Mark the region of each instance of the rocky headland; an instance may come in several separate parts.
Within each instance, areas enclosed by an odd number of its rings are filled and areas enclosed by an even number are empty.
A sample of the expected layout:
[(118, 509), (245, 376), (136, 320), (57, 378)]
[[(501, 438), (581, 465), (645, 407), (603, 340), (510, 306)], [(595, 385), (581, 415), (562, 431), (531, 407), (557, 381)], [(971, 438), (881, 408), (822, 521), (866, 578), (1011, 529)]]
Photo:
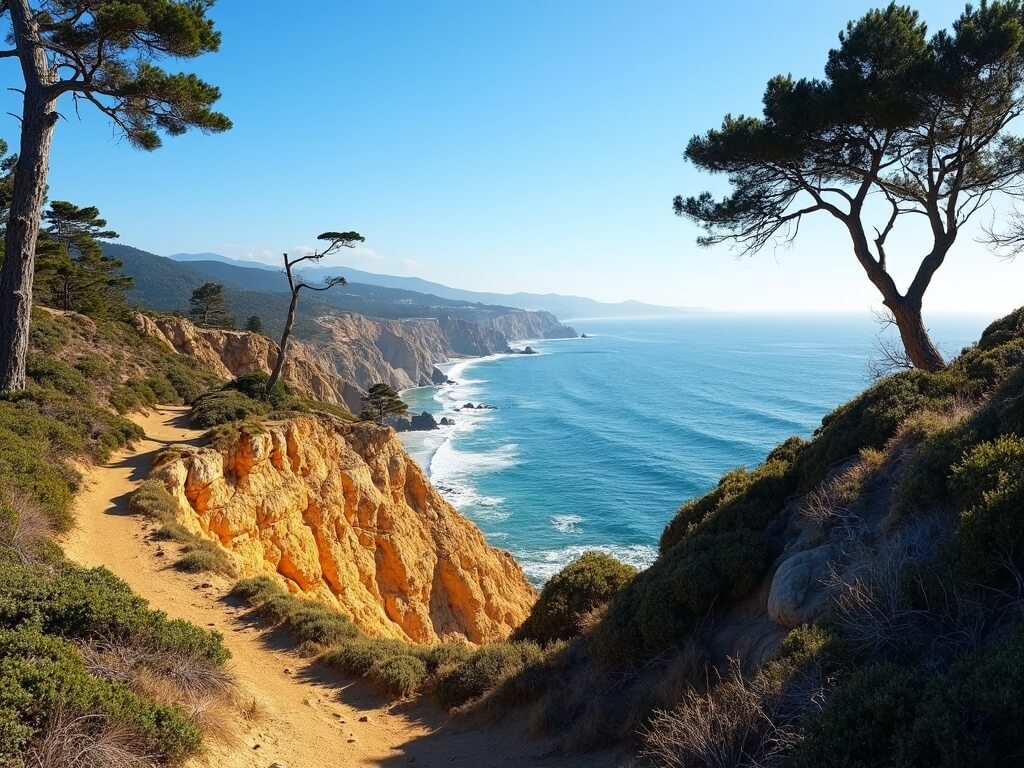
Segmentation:
[(240, 429), (218, 447), (184, 448), (165, 457), (154, 470), (179, 506), (179, 522), (193, 532), (214, 540), (230, 554), (240, 575), (270, 574), (290, 591), (338, 607), (367, 633), (424, 644), (452, 638), (480, 643), (504, 639), (527, 615), (537, 596), (511, 555), (488, 545), (481, 532), (440, 496), (389, 429), (369, 423), (347, 423), (326, 418), (298, 417), (252, 429)]

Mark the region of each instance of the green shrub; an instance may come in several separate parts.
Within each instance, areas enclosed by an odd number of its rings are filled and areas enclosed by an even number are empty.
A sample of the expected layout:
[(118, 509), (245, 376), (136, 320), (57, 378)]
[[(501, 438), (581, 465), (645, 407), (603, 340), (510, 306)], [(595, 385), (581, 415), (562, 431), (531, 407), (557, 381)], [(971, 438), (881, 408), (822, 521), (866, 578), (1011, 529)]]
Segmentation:
[(938, 410), (947, 403), (949, 397), (960, 390), (965, 380), (964, 374), (955, 367), (935, 373), (913, 370), (899, 373), (881, 380), (858, 397), (834, 410), (824, 418), (811, 443), (794, 462), (800, 474), (802, 488), (809, 488), (821, 481), (833, 464), (856, 455), (864, 448), (881, 449), (896, 433), (900, 425), (914, 412), (927, 408)]
[(994, 441), (982, 443), (974, 447), (954, 469), (950, 484), (963, 509), (958, 531), (946, 551), (962, 576), (988, 584), (1007, 578), (1006, 563), (1024, 569), (1024, 437), (1004, 436)]
[(219, 381), (216, 377), (209, 373), (201, 370), (193, 364), (189, 364), (183, 356), (174, 356), (161, 365), (161, 369), (164, 376), (173, 388), (182, 402), (190, 405)]
[[(789, 497), (796, 491), (799, 478), (788, 459), (773, 452), (753, 473), (741, 467), (724, 475), (715, 490), (683, 505), (662, 533), (659, 550), (664, 554), (691, 535), (723, 533), (740, 529), (762, 530), (781, 511)], [(775, 450), (780, 451), (788, 442)]]
[(71, 338), (71, 333), (67, 321), (37, 307), (32, 307), (30, 330), (30, 349), (46, 355), (54, 355), (61, 351)]
[(514, 642), (485, 645), (473, 653), (466, 661), (443, 674), (438, 682), (437, 691), (439, 699), (444, 706), (451, 708), (479, 698), (489, 691), (497, 688), (529, 665), (543, 660), (544, 654), (539, 646), (531, 642)]
[(189, 573), (214, 572), (229, 576), (235, 575), (235, 569), (232, 561), (227, 553), (215, 543), (209, 540), (197, 537), (193, 537), (184, 543), (184, 554), (175, 563), (176, 568)]
[(395, 657), (408, 654), (410, 648), (408, 644), (392, 639), (360, 636), (345, 641), (322, 656), (324, 662), (346, 673), (365, 678), (375, 665)]
[(204, 436), (209, 442), (211, 446), (220, 450), (227, 450), (236, 443), (241, 436), (255, 436), (265, 432), (265, 428), (261, 420), (257, 417), (250, 417), (240, 421), (222, 424), (210, 429)]
[(134, 594), (127, 585), (105, 569), (83, 569), (66, 565), (55, 577), (47, 577), (40, 572), (12, 562), (0, 560), (0, 629), (32, 625), (47, 633), (70, 639), (86, 638), (101, 635), (144, 643), (156, 649), (190, 654), (213, 665), (222, 664), (229, 656), (219, 636), (182, 621), (169, 619), (161, 612), (150, 610), (145, 600)]
[(66, 364), (55, 359), (34, 354), (29, 354), (27, 362), (27, 375), (36, 385), (75, 397), (86, 397), (91, 390), (89, 382), (82, 373)]
[(275, 408), (279, 408), (285, 405), (289, 399), (289, 395), (283, 382), (279, 380), (274, 386), (273, 390), (268, 392), (269, 375), (261, 371), (253, 371), (240, 376), (224, 387), (236, 390), (255, 400), (265, 401)]
[(636, 569), (600, 552), (588, 552), (564, 568), (546, 583), (529, 616), (513, 635), (513, 640), (531, 640), (544, 644), (581, 635), (585, 618), (605, 606), (636, 574)]
[(168, 492), (163, 482), (156, 478), (149, 478), (139, 485), (129, 498), (128, 505), (130, 513), (147, 516), (166, 524), (176, 522), (178, 511), (178, 504)]
[(684, 539), (665, 553), (649, 568), (641, 573), (613, 598), (608, 610), (593, 634), (592, 647), (599, 660), (610, 665), (660, 651), (675, 643), (719, 602), (727, 604), (746, 596), (758, 582), (770, 561), (769, 546), (763, 533), (738, 529), (729, 533), (695, 535)]
[(231, 596), (237, 597), (250, 603), (259, 603), (272, 596), (284, 592), (268, 575), (259, 575), (254, 577), (243, 579), (236, 582), (230, 591)]
[(330, 646), (359, 635), (359, 630), (346, 616), (334, 610), (315, 603), (310, 603), (288, 617), (288, 627), (300, 642), (320, 646)]
[(74, 367), (78, 371), (90, 381), (96, 381), (106, 379), (111, 373), (110, 367), (105, 361), (98, 357), (93, 355), (84, 355), (79, 358)]
[(125, 382), (116, 384), (112, 389), (108, 397), (109, 403), (121, 414), (136, 410), (142, 407), (155, 405), (158, 401), (158, 397), (151, 387), (148, 380), (130, 379)]
[(270, 412), (271, 406), (267, 402), (255, 400), (236, 390), (224, 390), (205, 394), (194, 401), (190, 414), (190, 421), (196, 428), (209, 428), (252, 417), (264, 416)]
[(853, 672), (836, 690), (821, 716), (812, 720), (807, 729), (806, 737), (796, 749), (789, 764), (795, 768), (819, 768), (824, 765), (851, 768), (915, 765), (910, 759), (907, 738), (912, 729), (916, 708), (926, 689), (928, 678), (921, 673), (889, 665), (871, 665)]
[(376, 664), (369, 670), (368, 678), (386, 692), (403, 697), (408, 697), (419, 691), (427, 677), (427, 665), (420, 659), (411, 655), (398, 655), (386, 659)]
[(1016, 765), (1024, 749), (1024, 733), (1019, 726), (1024, 718), (1024, 634), (1019, 630), (1002, 643), (983, 647), (956, 665), (947, 676), (930, 676), (920, 671), (889, 665), (871, 665), (857, 669), (839, 684), (821, 715), (807, 724), (805, 737), (799, 744), (789, 764), (797, 768), (817, 768), (822, 765), (867, 768), (887, 768), (891, 766), (928, 766), (936, 768), (983, 768)]
[(178, 709), (145, 700), (121, 684), (90, 676), (72, 644), (28, 628), (17, 630), (0, 630), (0, 722), (4, 726), (0, 732), (0, 760), (14, 764), (20, 759), (30, 738), (45, 728), (51, 718), (58, 714), (93, 717), (130, 733), (139, 744), (141, 752), (169, 763), (176, 763), (197, 752), (201, 745), (201, 733)]

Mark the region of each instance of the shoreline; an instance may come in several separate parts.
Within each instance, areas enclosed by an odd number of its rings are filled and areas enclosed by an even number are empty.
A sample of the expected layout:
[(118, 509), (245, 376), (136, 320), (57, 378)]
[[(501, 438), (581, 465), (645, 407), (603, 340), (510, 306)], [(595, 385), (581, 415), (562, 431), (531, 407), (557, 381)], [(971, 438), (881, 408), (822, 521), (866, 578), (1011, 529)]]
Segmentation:
[[(535, 354), (526, 355), (520, 352), (500, 352), (484, 356), (453, 358), (434, 365), (456, 383), (413, 387), (399, 391), (399, 396), (408, 403), (407, 394), (415, 392), (430, 392), (430, 401), (435, 404), (434, 410), (425, 409), (420, 405), (410, 405), (410, 413), (428, 410), (439, 421), (443, 416), (455, 421), (455, 426), (443, 426), (433, 430), (399, 432), (398, 436), (406, 450), (420, 465), (427, 477), (433, 481), (434, 473), (432, 468), (433, 460), (439, 450), (453, 441), (460, 426), (460, 417), (464, 417), (465, 413), (448, 406), (442, 398), (446, 392), (457, 392), (457, 388), (471, 384), (474, 380), (464, 378), (463, 374), (475, 366), (507, 358), (532, 357), (552, 354), (535, 348)], [(551, 342), (579, 340), (581, 336), (561, 339), (523, 339), (508, 342), (510, 348), (539, 345)], [(453, 404), (460, 404), (472, 400), (471, 396), (463, 399), (457, 396), (447, 399)]]

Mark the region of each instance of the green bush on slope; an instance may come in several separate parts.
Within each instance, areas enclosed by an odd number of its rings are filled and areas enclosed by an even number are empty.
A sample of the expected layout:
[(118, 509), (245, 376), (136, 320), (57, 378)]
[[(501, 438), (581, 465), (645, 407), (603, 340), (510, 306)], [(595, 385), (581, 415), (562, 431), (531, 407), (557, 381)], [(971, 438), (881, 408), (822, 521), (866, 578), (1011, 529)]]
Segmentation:
[(234, 565), (227, 553), (214, 542), (194, 534), (177, 522), (178, 506), (160, 480), (155, 478), (150, 478), (142, 483), (129, 499), (129, 510), (134, 513), (150, 517), (162, 523), (162, 527), (157, 531), (157, 537), (175, 541), (182, 545), (183, 555), (175, 562), (175, 567), (186, 572), (198, 572), (211, 571), (230, 576), (235, 575)]
[(544, 586), (538, 599), (524, 623), (513, 633), (512, 640), (532, 640), (542, 645), (557, 640), (565, 640), (583, 634), (587, 619), (602, 608), (636, 575), (636, 569), (620, 562), (611, 556), (600, 552), (587, 552), (553, 576)]

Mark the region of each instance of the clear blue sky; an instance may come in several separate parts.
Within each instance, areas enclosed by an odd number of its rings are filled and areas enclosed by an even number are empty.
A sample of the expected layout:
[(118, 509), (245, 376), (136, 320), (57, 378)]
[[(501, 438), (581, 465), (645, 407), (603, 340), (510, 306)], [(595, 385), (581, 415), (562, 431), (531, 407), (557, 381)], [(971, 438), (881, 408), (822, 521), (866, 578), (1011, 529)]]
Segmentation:
[[(864, 0), (801, 0), (787, 3), (575, 0), (505, 2), (306, 2), (297, 6), (221, 0), (213, 11), (224, 40), (221, 52), (185, 65), (223, 88), (222, 108), (236, 124), (227, 135), (172, 138), (156, 153), (142, 153), (119, 142), (104, 118), (84, 107), (80, 120), (65, 102), (54, 149), (50, 196), (98, 205), (125, 242), (160, 254), (198, 250), (272, 261), (327, 229), (356, 229), (367, 237), (367, 249), (350, 255), (349, 265), (373, 271), (418, 275), (468, 289), (550, 291), (724, 309), (865, 309), (879, 301), (854, 260), (843, 233), (825, 220), (806, 228), (796, 247), (738, 261), (726, 247), (699, 249), (694, 226), (671, 215), (672, 195), (723, 187), (685, 164), (680, 155), (690, 135), (718, 125), (725, 112), (758, 112), (764, 82), (778, 72), (817, 76), (841, 26), (870, 7)], [(1024, 259), (1009, 264), (989, 254), (966, 233), (934, 284), (925, 310), (1003, 312), (1024, 301)], [(947, 25), (963, 6), (952, 0), (918, 2), (932, 29)], [(920, 241), (910, 236), (890, 258), (910, 265), (920, 256)], [(17, 123), (7, 117), (0, 135), (14, 140)], [(13, 81), (15, 64), (8, 59), (0, 70)], [(15, 107), (8, 93), (3, 111)]]

